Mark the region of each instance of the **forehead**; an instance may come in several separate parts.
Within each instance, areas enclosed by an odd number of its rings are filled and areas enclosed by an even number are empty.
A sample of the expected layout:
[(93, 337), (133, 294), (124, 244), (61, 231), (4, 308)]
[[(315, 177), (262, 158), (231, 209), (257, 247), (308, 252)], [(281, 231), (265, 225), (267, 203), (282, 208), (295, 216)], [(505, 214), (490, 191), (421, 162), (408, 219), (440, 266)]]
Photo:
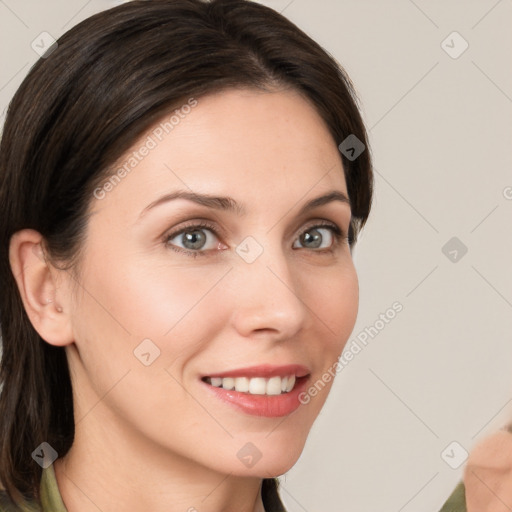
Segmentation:
[(92, 206), (94, 210), (113, 207), (130, 217), (139, 212), (159, 195), (180, 188), (200, 192), (230, 196), (254, 207), (264, 208), (279, 201), (283, 206), (334, 188), (347, 192), (341, 160), (337, 147), (326, 125), (312, 104), (296, 91), (290, 90), (269, 92), (251, 89), (231, 89), (188, 101), (183, 105), (195, 105), (174, 109), (153, 125), (111, 169), (114, 178), (105, 198)]

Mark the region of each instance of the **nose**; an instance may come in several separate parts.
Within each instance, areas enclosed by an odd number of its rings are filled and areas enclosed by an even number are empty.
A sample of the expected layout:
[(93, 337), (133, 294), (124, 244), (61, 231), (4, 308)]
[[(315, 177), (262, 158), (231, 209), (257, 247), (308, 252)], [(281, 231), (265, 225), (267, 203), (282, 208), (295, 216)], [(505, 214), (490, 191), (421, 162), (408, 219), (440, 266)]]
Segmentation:
[(298, 269), (293, 268), (294, 263), (277, 242), (271, 246), (267, 243), (262, 252), (255, 260), (250, 263), (242, 257), (236, 262), (235, 267), (231, 273), (233, 278), (235, 308), (232, 317), (233, 324), (240, 335), (246, 337), (254, 336), (256, 332), (269, 334), (277, 340), (294, 338), (303, 327), (308, 317), (308, 309), (304, 299), (301, 295), (303, 278), (299, 274)]

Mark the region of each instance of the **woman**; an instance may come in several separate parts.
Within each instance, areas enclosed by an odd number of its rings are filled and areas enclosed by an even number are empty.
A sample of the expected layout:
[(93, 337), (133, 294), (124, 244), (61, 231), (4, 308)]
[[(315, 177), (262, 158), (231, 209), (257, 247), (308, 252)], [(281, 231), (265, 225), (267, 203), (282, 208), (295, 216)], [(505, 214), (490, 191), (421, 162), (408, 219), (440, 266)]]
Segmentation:
[(0, 403), (2, 510), (86, 511), (113, 510), (270, 512), (283, 510), (275, 479), (295, 464), (336, 375), (337, 361), (356, 321), (359, 285), (350, 253), (371, 209), (372, 173), (366, 133), (348, 77), (322, 48), (281, 15), (258, 4), (242, 0), (157, 0), (131, 2), (87, 19), (62, 36), (29, 73), (9, 107), (0, 149), (0, 277), (2, 284), (0, 315), (3, 343)]

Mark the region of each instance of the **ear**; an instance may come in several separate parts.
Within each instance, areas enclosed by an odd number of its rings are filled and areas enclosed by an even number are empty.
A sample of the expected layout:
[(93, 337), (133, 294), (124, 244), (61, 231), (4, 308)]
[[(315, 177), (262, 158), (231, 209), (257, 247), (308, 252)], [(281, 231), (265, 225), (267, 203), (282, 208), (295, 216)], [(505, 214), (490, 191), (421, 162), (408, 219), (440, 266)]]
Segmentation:
[(71, 344), (74, 340), (71, 324), (69, 288), (68, 283), (71, 278), (66, 271), (58, 270), (47, 261), (41, 244), (43, 240), (42, 235), (35, 230), (25, 229), (15, 233), (10, 239), (9, 256), (10, 264), (27, 314), (34, 328), (45, 341), (52, 345), (61, 346)]

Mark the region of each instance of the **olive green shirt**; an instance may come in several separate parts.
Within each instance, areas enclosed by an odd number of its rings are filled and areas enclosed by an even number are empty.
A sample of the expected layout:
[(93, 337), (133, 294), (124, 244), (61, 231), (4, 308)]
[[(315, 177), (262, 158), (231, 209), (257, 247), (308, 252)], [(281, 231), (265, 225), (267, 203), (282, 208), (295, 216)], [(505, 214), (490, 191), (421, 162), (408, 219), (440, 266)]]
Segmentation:
[(459, 482), (455, 489), (443, 506), (439, 512), (467, 512), (465, 498), (465, 488), (463, 482)]
[[(40, 487), (41, 502), (42, 508), (36, 502), (27, 502), (24, 508), (15, 507), (10, 500), (5, 491), (0, 489), (0, 512), (68, 512), (60, 494), (54, 470), (53, 463), (48, 468), (43, 469), (41, 478)], [(277, 492), (277, 491), (269, 493), (262, 493), (266, 512), (286, 512)], [(271, 480), (265, 479), (266, 485)]]

